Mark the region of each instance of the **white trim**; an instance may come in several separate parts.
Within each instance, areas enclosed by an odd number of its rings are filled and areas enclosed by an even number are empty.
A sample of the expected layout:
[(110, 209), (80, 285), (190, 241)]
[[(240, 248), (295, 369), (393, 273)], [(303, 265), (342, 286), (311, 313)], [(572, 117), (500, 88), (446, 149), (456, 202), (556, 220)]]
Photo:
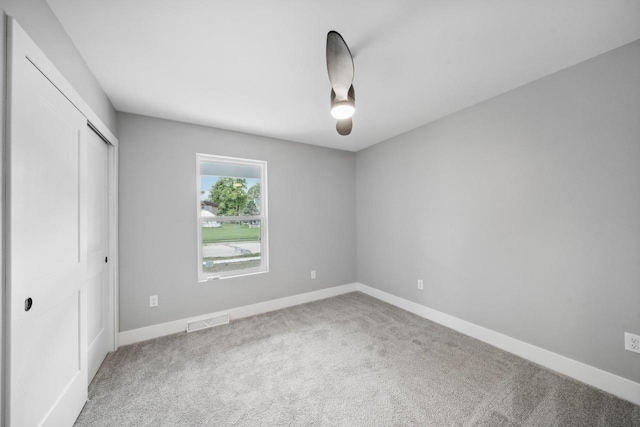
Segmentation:
[(227, 313), (232, 320), (251, 316), (351, 292), (358, 291), (422, 317), (433, 321), (543, 366), (634, 403), (640, 405), (640, 384), (627, 379), (541, 348), (458, 318), (360, 283), (354, 283), (250, 305), (146, 327), (119, 333), (120, 345), (127, 345), (167, 335), (185, 331), (187, 323)]
[(522, 341), (419, 304), (360, 283), (356, 283), (357, 290), (368, 295), (472, 337), (506, 351), (592, 386), (605, 391), (640, 406), (640, 384), (630, 380)]
[(248, 268), (247, 270), (243, 270), (243, 272), (232, 276), (214, 276), (212, 275), (207, 277), (206, 279), (198, 280), (198, 283), (205, 283), (217, 280), (222, 280), (235, 278), (248, 276), (257, 275), (261, 274), (268, 273), (268, 269), (267, 271), (262, 271), (246, 272), (250, 270)]
[(113, 338), (111, 351), (117, 351), (119, 344), (118, 340), (119, 334), (119, 269), (118, 212), (118, 197), (119, 151), (118, 145), (111, 145), (108, 152), (109, 158), (109, 165), (108, 169), (109, 177), (109, 254), (108, 269), (110, 289), (110, 309), (112, 316), (112, 328)]
[[(233, 278), (254, 274), (269, 273), (268, 222), (268, 193), (267, 170), (267, 161), (221, 156), (203, 153), (196, 153), (196, 213), (197, 217), (196, 221), (197, 225), (197, 269), (199, 283), (204, 283), (220, 279)], [(203, 253), (201, 217), (201, 166), (203, 162), (221, 163), (235, 165), (243, 165), (256, 166), (260, 168), (260, 215), (256, 216), (235, 216), (217, 217), (216, 220), (220, 222), (239, 221), (260, 220), (261, 265), (257, 267), (225, 272), (204, 274), (203, 269)]]
[(228, 313), (231, 320), (238, 319), (298, 305), (310, 302), (324, 299), (356, 291), (356, 284), (348, 284), (324, 289), (244, 306), (221, 311), (150, 326), (137, 329), (120, 332), (119, 337), (120, 345), (127, 345), (163, 336), (186, 331), (187, 323), (206, 319)]

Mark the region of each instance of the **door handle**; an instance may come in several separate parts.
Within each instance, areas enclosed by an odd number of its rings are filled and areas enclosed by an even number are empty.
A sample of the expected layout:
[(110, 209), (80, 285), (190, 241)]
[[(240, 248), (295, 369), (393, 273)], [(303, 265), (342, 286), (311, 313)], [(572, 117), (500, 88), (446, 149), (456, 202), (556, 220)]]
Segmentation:
[(27, 312), (31, 309), (33, 302), (32, 297), (31, 299), (30, 297), (25, 300), (25, 311), (27, 311)]

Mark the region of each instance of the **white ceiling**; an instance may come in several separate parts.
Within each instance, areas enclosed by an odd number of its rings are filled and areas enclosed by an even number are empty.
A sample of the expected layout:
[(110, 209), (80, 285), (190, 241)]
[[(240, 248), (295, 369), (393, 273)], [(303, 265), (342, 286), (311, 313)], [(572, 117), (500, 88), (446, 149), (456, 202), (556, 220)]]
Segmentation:
[[(640, 0), (425, 0), (407, 1), (353, 0), (247, 0), (217, 1), (209, 0), (47, 0), (101, 84), (117, 110), (355, 151), (419, 126), (632, 41), (640, 39)], [(356, 102), (353, 133), (345, 138), (338, 135), (329, 111), (330, 88), (325, 65), (326, 33), (330, 30), (340, 31), (354, 55)]]

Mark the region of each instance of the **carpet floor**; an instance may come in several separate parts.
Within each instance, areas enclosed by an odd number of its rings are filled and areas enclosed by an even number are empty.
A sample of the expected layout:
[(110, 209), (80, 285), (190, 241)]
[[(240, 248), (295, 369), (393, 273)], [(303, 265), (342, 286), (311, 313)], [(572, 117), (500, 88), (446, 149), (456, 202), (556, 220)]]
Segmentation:
[(360, 293), (352, 293), (235, 321), (227, 325), (192, 333), (181, 333), (123, 347), (108, 356), (90, 386), (89, 399), (77, 421), (79, 426), (640, 426), (640, 407), (578, 382), (479, 341)]

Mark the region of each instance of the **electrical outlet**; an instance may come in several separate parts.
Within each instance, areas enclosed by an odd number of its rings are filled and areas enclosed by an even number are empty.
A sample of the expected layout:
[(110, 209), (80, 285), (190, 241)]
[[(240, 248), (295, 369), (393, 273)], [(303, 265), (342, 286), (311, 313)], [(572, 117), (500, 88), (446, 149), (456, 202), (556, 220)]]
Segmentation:
[(317, 271), (313, 270), (311, 272), (311, 279), (316, 279), (316, 272)]
[(624, 337), (625, 335), (625, 349), (633, 352), (640, 353), (640, 335), (636, 335), (629, 333), (625, 332)]
[(158, 305), (158, 296), (156, 295), (152, 295), (154, 296), (150, 296), (149, 301), (149, 306), (152, 307), (157, 307)]
[(418, 289), (420, 290), (424, 290), (424, 287), (423, 280), (418, 279), (417, 284)]

